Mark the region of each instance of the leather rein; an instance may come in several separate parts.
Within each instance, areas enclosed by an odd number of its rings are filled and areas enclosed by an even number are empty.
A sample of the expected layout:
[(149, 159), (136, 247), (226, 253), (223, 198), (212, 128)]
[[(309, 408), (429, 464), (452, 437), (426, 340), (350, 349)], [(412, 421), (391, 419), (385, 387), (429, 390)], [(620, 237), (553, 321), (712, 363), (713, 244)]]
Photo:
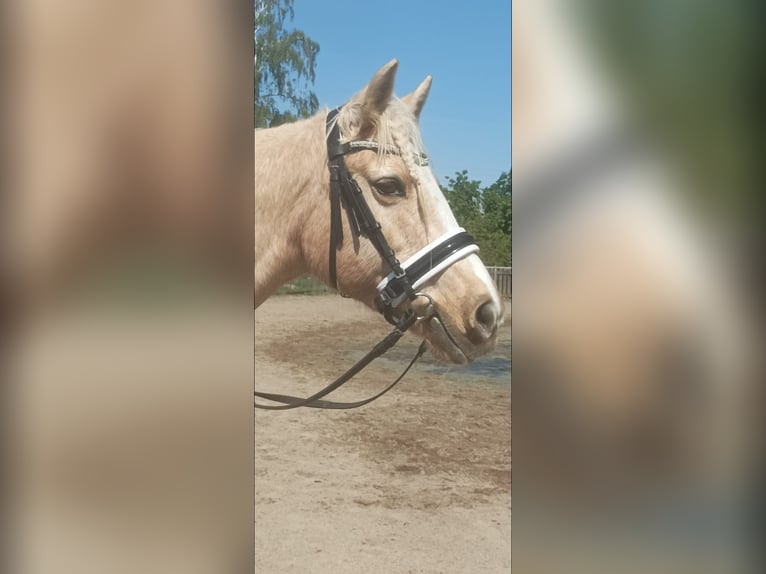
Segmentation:
[[(384, 236), (380, 223), (376, 220), (365, 199), (361, 189), (346, 167), (343, 156), (361, 150), (380, 150), (380, 145), (373, 141), (340, 142), (340, 131), (337, 120), (340, 107), (329, 112), (326, 120), (328, 164), (330, 175), (331, 220), (329, 254), (329, 283), (337, 289), (336, 253), (343, 245), (342, 207), (346, 213), (352, 234), (369, 240), (392, 271), (378, 284), (375, 304), (386, 320), (394, 326), (393, 330), (354, 365), (334, 381), (318, 392), (306, 398), (255, 391), (254, 396), (277, 404), (253, 403), (256, 408), (271, 410), (284, 410), (302, 407), (329, 409), (350, 409), (366, 405), (386, 393), (400, 381), (426, 350), (426, 341), (422, 342), (414, 357), (398, 378), (372, 397), (354, 402), (334, 402), (322, 398), (346, 383), (374, 360), (382, 355), (395, 345), (406, 331), (419, 320), (437, 318), (447, 330), (430, 296), (417, 290), (421, 285), (459, 260), (478, 251), (474, 238), (462, 229), (450, 232), (436, 239), (404, 262), (400, 263)], [(411, 307), (397, 317), (395, 310), (407, 300), (414, 301), (420, 298), (427, 299), (425, 310), (421, 316)], [(415, 158), (418, 165), (428, 165), (428, 156), (420, 152)], [(389, 148), (384, 152), (401, 155), (399, 148)]]

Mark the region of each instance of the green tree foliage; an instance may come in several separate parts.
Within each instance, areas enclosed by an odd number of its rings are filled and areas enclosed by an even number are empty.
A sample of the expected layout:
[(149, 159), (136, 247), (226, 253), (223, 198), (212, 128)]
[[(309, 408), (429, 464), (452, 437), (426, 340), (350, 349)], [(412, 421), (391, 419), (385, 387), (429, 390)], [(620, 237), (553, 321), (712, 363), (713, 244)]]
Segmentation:
[(482, 197), (482, 210), (488, 224), (491, 229), (498, 230), (510, 237), (512, 232), (512, 204), (511, 171), (502, 173), (496, 182), (483, 190)]
[(584, 9), (577, 21), (589, 43), (628, 99), (633, 111), (638, 113), (635, 123), (662, 145), (662, 152), (678, 164), (680, 174), (687, 179), (690, 198), (713, 210), (716, 217), (735, 216), (747, 221), (754, 217), (760, 222), (762, 212), (753, 206), (766, 207), (766, 194), (762, 193), (761, 156), (765, 134), (753, 103), (757, 101), (750, 87), (757, 81), (752, 73), (761, 62), (762, 20), (759, 4), (751, 1), (709, 2), (650, 0), (635, 2), (607, 0), (586, 0), (577, 7)]
[(455, 177), (447, 177), (448, 186), (443, 190), (454, 213), (458, 221), (462, 223), (471, 222), (481, 217), (481, 193), (480, 182), (475, 180), (469, 180), (467, 170), (455, 173)]
[(256, 128), (271, 127), (310, 115), (318, 109), (318, 98), (309, 88), (315, 80), (316, 57), (319, 51), (319, 44), (299, 30), (285, 30), (285, 24), (294, 17), (293, 0), (255, 0), (254, 59), (254, 122)]
[(492, 266), (511, 266), (512, 203), (511, 171), (502, 173), (496, 182), (483, 189), (479, 181), (469, 179), (468, 172), (464, 170), (447, 179), (448, 185), (442, 189), (458, 222), (475, 237), (480, 248), (480, 255), (485, 264)]

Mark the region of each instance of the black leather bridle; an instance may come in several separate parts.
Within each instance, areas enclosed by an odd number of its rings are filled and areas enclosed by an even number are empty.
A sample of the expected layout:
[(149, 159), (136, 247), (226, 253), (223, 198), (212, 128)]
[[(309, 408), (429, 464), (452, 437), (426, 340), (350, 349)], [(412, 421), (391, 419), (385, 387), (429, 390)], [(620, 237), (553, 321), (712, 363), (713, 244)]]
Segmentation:
[[(380, 151), (380, 145), (373, 141), (340, 142), (340, 131), (337, 121), (340, 108), (330, 111), (326, 119), (328, 164), (330, 175), (331, 220), (329, 254), (329, 283), (338, 290), (336, 255), (343, 243), (342, 207), (346, 213), (353, 237), (364, 237), (372, 243), (391, 271), (377, 286), (376, 307), (395, 328), (364, 357), (334, 382), (310, 397), (302, 398), (256, 391), (255, 396), (278, 403), (274, 405), (255, 403), (257, 409), (284, 410), (302, 406), (331, 409), (347, 409), (362, 406), (383, 395), (400, 381), (427, 348), (424, 340), (414, 358), (398, 378), (373, 397), (357, 402), (338, 402), (322, 400), (324, 396), (340, 387), (375, 359), (391, 348), (416, 321), (433, 317), (440, 320), (447, 334), (445, 323), (441, 320), (430, 296), (417, 290), (421, 285), (459, 260), (478, 251), (474, 238), (462, 228), (437, 238), (401, 264), (385, 238), (380, 224), (374, 216), (358, 184), (345, 166), (344, 156), (361, 150)], [(411, 307), (396, 316), (396, 309), (407, 300), (413, 301), (423, 297), (427, 302), (424, 314), (420, 315)], [(428, 165), (428, 156), (419, 152), (415, 158), (417, 165)], [(384, 152), (400, 155), (404, 152), (397, 148), (387, 148)]]

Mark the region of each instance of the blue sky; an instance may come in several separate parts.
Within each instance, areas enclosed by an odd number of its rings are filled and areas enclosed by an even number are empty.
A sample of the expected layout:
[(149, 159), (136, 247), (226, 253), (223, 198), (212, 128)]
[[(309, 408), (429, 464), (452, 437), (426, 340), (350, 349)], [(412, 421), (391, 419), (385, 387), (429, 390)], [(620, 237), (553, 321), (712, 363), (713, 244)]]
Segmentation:
[(377, 69), (393, 58), (400, 60), (395, 92), (400, 96), (410, 93), (427, 75), (433, 75), (433, 85), (421, 118), (421, 132), (432, 161), (433, 171), (443, 183), (457, 171), (467, 170), (470, 177), (488, 185), (511, 166), (510, 0), (479, 0), (471, 2), (420, 0), (294, 0), (295, 18), (287, 27), (300, 29), (320, 44), (314, 89), (322, 106), (334, 107), (343, 103), (367, 83)]

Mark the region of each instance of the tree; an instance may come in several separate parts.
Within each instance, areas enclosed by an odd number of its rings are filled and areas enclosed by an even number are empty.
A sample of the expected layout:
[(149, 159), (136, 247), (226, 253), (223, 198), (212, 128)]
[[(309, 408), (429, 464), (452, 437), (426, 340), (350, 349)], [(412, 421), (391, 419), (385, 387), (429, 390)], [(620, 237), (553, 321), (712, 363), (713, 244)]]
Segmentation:
[(284, 30), (285, 22), (294, 18), (293, 0), (255, 0), (254, 57), (254, 127), (271, 127), (313, 114), (319, 107), (318, 98), (308, 87), (315, 81), (316, 58), (320, 45), (300, 30)]
[(481, 195), (480, 182), (476, 180), (469, 180), (467, 171), (464, 170), (460, 172), (456, 172), (455, 177), (447, 177), (448, 185), (443, 191), (457, 220), (462, 223), (468, 223), (481, 217)]
[(480, 248), (480, 255), (485, 264), (493, 266), (509, 266), (511, 262), (512, 204), (511, 171), (502, 173), (496, 182), (483, 190), (479, 181), (469, 179), (467, 171), (463, 170), (452, 177), (447, 178), (448, 184), (443, 191), (458, 222), (474, 236)]
[(492, 228), (500, 231), (504, 234), (510, 236), (512, 233), (512, 201), (511, 172), (502, 172), (497, 181), (482, 191), (482, 203), (483, 211), (488, 220)]

